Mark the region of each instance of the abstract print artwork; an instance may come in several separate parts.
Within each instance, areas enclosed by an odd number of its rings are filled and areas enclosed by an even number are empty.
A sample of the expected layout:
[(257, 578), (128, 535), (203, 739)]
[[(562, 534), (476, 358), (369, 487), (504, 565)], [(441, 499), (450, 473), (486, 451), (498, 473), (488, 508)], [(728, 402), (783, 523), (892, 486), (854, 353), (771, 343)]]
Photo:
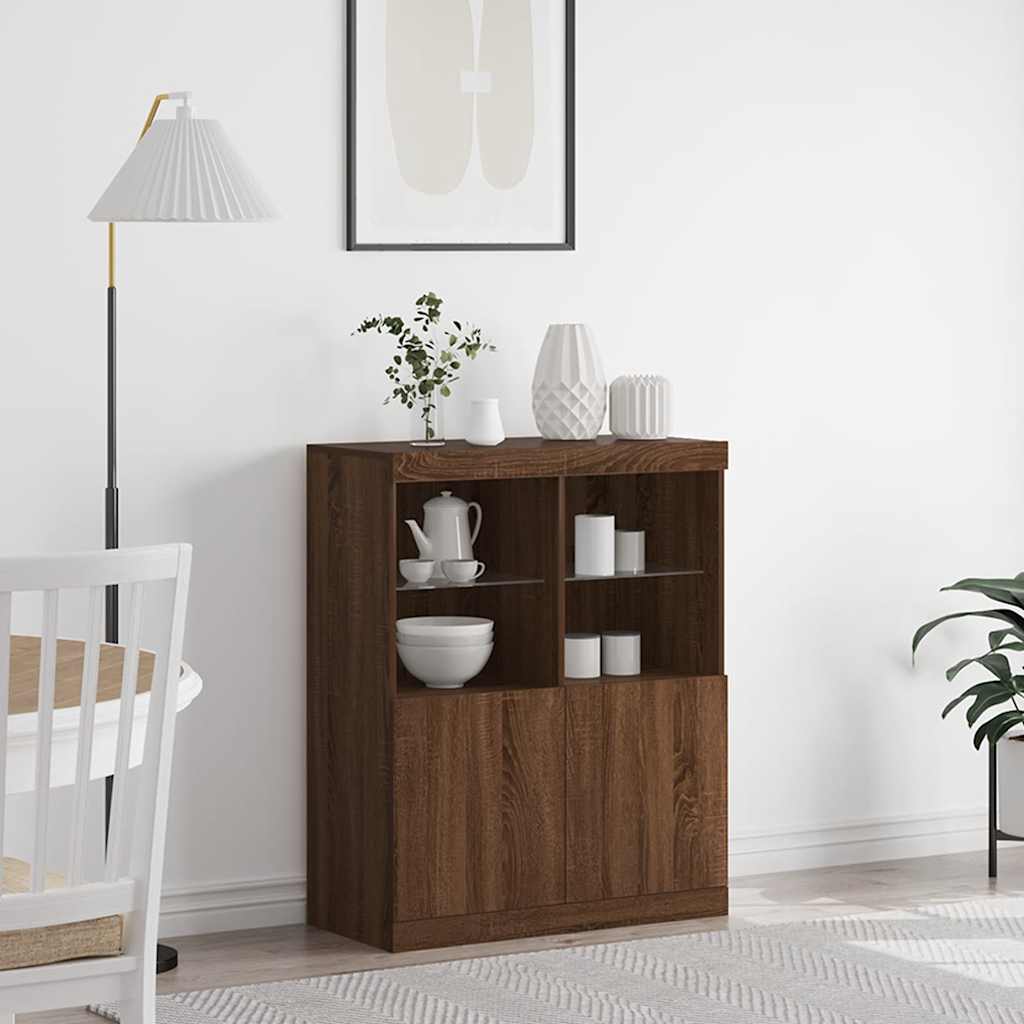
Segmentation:
[(566, 249), (573, 248), (573, 0), (348, 0), (347, 244), (349, 249)]

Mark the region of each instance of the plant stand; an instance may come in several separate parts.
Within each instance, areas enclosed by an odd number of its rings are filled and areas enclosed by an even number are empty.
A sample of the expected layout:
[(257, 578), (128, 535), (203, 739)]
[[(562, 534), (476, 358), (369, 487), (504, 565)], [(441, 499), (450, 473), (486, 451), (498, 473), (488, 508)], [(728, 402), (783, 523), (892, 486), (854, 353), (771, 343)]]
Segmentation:
[(993, 879), (998, 876), (998, 841), (1024, 842), (1024, 836), (1019, 836), (1004, 832), (998, 827), (998, 781), (997, 742), (989, 742), (989, 812), (988, 873), (989, 877)]

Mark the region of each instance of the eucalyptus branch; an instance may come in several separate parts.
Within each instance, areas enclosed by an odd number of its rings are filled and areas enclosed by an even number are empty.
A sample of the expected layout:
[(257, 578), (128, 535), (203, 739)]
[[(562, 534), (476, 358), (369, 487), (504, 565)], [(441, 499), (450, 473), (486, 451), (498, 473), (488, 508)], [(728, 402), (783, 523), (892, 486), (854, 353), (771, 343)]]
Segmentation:
[(453, 319), (447, 326), (442, 323), (441, 315), (442, 299), (431, 291), (417, 298), (411, 324), (401, 317), (381, 315), (364, 319), (353, 334), (377, 334), (391, 337), (396, 347), (390, 363), (384, 368), (392, 391), (384, 400), (385, 405), (397, 401), (411, 410), (419, 403), (425, 426), (425, 435), (428, 440), (433, 438), (437, 399), (451, 397), (453, 386), (459, 379), (464, 359), (474, 360), (483, 351), (496, 351), (496, 347), (483, 337), (479, 328)]

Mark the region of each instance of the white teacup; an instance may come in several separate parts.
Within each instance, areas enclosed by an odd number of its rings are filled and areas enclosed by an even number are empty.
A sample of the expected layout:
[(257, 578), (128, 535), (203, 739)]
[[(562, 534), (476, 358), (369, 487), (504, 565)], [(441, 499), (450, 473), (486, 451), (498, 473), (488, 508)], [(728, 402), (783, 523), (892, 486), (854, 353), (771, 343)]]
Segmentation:
[(409, 583), (418, 584), (423, 584), (429, 581), (435, 570), (435, 559), (401, 559), (399, 565), (400, 573)]
[(441, 563), (442, 572), (449, 581), (457, 583), (467, 583), (479, 578), (485, 572), (485, 564), (475, 559), (448, 559)]

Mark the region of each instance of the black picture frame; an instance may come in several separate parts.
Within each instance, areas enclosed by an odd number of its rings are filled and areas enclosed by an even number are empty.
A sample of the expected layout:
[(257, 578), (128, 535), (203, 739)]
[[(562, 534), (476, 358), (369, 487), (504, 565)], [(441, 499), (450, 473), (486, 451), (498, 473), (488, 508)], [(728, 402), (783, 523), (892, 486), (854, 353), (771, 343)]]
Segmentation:
[(358, 196), (356, 166), (357, 125), (356, 120), (357, 73), (357, 6), (360, 0), (347, 0), (346, 27), (346, 51), (347, 61), (346, 84), (346, 218), (345, 235), (347, 251), (571, 251), (575, 249), (575, 0), (565, 0), (565, 130), (564, 179), (565, 199), (564, 236), (561, 242), (467, 243), (361, 243), (356, 236), (357, 228), (356, 210)]

